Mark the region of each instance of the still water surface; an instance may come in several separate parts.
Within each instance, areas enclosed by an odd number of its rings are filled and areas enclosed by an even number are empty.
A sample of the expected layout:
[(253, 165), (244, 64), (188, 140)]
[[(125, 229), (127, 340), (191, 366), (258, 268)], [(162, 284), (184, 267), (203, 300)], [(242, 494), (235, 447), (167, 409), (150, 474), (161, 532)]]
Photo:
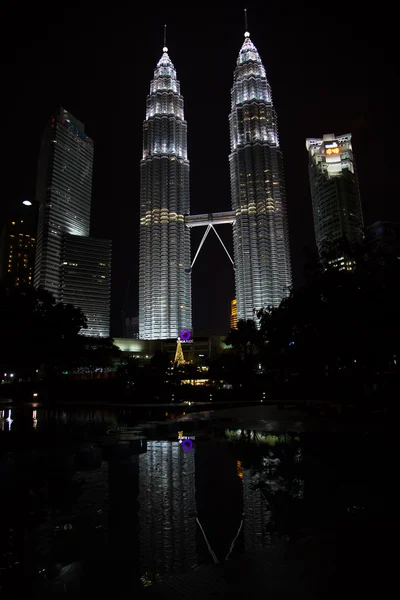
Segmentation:
[[(197, 430), (191, 422), (158, 430), (139, 426), (148, 418), (161, 418), (161, 411), (145, 415), (134, 410), (49, 410), (38, 407), (17, 412), (13, 409), (0, 410), (0, 592), (5, 596), (22, 592), (28, 597), (82, 596), (105, 592), (127, 594), (203, 564), (220, 563), (252, 550), (274, 544), (280, 539), (295, 540), (336, 526), (337, 522), (367, 523), (383, 514), (383, 491), (376, 478), (385, 460), (383, 434), (364, 431), (299, 433), (295, 431), (247, 431), (214, 423)], [(167, 420), (173, 415), (162, 408), (163, 419)], [(183, 436), (193, 438), (185, 444), (178, 438)]]

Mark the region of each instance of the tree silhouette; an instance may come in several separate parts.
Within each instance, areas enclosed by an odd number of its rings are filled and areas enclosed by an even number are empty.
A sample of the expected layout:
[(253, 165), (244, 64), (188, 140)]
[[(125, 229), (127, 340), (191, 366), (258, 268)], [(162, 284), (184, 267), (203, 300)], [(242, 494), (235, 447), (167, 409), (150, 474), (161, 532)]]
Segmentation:
[(288, 296), (278, 308), (266, 309), (259, 312), (261, 331), (265, 342), (263, 358), (270, 372), (287, 379), (288, 373), (301, 373), (310, 377), (314, 374), (321, 376), (342, 374), (364, 375), (397, 369), (397, 360), (400, 350), (400, 317), (398, 309), (398, 284), (400, 272), (400, 261), (389, 260), (367, 244), (347, 246), (352, 266), (351, 270), (343, 269), (328, 263), (323, 267), (320, 262), (314, 260), (314, 267), (308, 268), (305, 285)]
[(253, 357), (256, 353), (262, 341), (262, 336), (257, 328), (254, 320), (239, 320), (236, 329), (231, 329), (224, 343), (233, 347), (234, 352), (240, 356), (244, 360), (247, 358)]
[(57, 304), (51, 294), (43, 290), (10, 288), (0, 288), (0, 368), (6, 372), (11, 370), (23, 376), (30, 376), (43, 366), (48, 370), (60, 370), (68, 367), (73, 360), (81, 341), (78, 335), (80, 330), (86, 327), (86, 320), (81, 310), (69, 305)]

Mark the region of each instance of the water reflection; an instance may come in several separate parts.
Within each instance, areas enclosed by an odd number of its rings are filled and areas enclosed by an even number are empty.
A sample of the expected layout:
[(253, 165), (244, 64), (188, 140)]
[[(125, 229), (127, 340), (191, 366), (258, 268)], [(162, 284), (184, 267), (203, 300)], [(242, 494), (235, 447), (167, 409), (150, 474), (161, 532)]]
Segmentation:
[[(0, 438), (0, 508), (7, 517), (0, 524), (0, 550), (3, 587), (16, 590), (22, 585), (20, 573), (30, 574), (39, 593), (49, 588), (54, 597), (66, 591), (79, 590), (92, 595), (97, 591), (130, 592), (205, 563), (218, 563), (238, 557), (242, 552), (264, 547), (283, 537), (293, 539), (305, 532), (329, 524), (336, 514), (352, 519), (381, 509), (379, 489), (371, 493), (369, 472), (384, 461), (379, 435), (374, 434), (374, 455), (367, 454), (370, 441), (368, 435), (285, 434), (266, 431), (207, 429), (197, 435), (190, 422), (162, 435), (150, 427), (141, 430), (132, 411), (47, 410), (36, 408), (21, 414), (8, 409), (0, 412), (3, 434)], [(186, 451), (181, 445), (185, 436), (192, 441), (192, 450)]]
[(142, 572), (154, 577), (188, 569), (196, 564), (196, 502), (195, 479), (195, 451), (186, 452), (178, 442), (160, 441), (150, 441), (147, 445), (147, 452), (139, 457), (139, 486), (140, 562)]

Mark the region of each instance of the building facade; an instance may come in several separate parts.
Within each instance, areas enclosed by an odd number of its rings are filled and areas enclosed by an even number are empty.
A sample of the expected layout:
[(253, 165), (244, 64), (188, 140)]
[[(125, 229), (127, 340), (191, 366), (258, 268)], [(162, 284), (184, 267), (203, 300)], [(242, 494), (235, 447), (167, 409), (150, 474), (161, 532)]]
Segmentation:
[(50, 119), (43, 136), (40, 151), (37, 184), (37, 199), (39, 206), (38, 229), (35, 265), (34, 286), (51, 292), (57, 302), (69, 303), (81, 308), (87, 319), (88, 329), (82, 330), (82, 334), (95, 336), (108, 337), (110, 330), (111, 241), (90, 238), (90, 219), (94, 149), (93, 140), (87, 136), (83, 123), (61, 107), (55, 116)]
[(111, 241), (88, 237), (65, 234), (63, 240), (61, 278), (62, 301), (66, 304), (72, 304), (80, 307), (86, 317), (88, 327), (81, 332), (87, 336), (110, 337), (111, 266)]
[(232, 299), (234, 300), (231, 300), (231, 304), (230, 323), (230, 329), (237, 329), (238, 318), (237, 317), (237, 303), (236, 299)]
[(147, 98), (146, 115), (143, 127), (143, 156), (141, 162), (139, 282), (139, 337), (144, 340), (177, 338), (182, 329), (192, 330), (190, 232), (185, 226), (184, 217), (190, 213), (189, 188), (189, 163), (187, 155), (187, 126), (184, 118), (183, 99), (174, 66), (165, 46), (162, 56), (157, 65)]
[(24, 201), (28, 204), (22, 203), (17, 210), (12, 210), (12, 216), (9, 217), (0, 234), (0, 283), (8, 287), (24, 287), (33, 285), (36, 240), (37, 220), (37, 207), (30, 202)]
[(234, 75), (234, 81), (231, 93), (230, 134), (231, 153), (229, 157), (232, 205), (235, 216), (233, 232), (237, 310), (238, 320), (254, 319), (254, 311), (269, 306), (277, 306), (284, 297), (288, 296), (292, 281), (291, 272), (288, 224), (282, 153), (279, 144), (277, 117), (273, 104), (270, 85), (259, 54), (246, 31), (244, 42), (240, 50)]
[(93, 157), (94, 151), (93, 142), (85, 133), (84, 125), (61, 107), (57, 114), (51, 118), (45, 130), (42, 140), (39, 159), (37, 186), (37, 200), (39, 204), (39, 213), (34, 285), (50, 291), (57, 301), (61, 301), (60, 267), (62, 260), (62, 238), (64, 233), (89, 237), (92, 182)]
[(373, 250), (383, 256), (396, 260), (400, 260), (400, 222), (378, 221), (367, 227), (366, 233), (368, 242)]
[(134, 339), (139, 339), (139, 317), (124, 317), (123, 328), (123, 338)]
[[(312, 202), (316, 245), (320, 253), (326, 244), (345, 239), (351, 242), (360, 242), (363, 238), (364, 223), (352, 143), (352, 134), (337, 136), (333, 134), (327, 134), (320, 138), (307, 138), (306, 143), (309, 159), (309, 173)], [(342, 257), (344, 261), (346, 257)]]

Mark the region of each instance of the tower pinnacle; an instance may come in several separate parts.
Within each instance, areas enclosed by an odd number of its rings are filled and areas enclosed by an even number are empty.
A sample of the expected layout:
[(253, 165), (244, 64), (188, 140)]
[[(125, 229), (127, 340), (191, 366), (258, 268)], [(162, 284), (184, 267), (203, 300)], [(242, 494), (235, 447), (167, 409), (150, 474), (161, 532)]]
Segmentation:
[(245, 37), (249, 37), (250, 35), (248, 31), (248, 25), (247, 14), (247, 10), (245, 7), (244, 11), (245, 21)]

